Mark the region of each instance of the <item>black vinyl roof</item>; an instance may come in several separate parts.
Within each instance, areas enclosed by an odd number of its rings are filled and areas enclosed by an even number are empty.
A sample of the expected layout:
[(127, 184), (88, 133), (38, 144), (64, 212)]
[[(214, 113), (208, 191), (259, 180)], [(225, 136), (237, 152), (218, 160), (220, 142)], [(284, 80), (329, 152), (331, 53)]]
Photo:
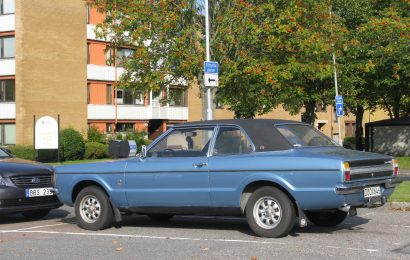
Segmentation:
[(296, 121), (286, 120), (264, 119), (226, 119), (224, 120), (215, 120), (201, 121), (191, 122), (175, 125), (174, 124), (174, 128), (177, 128), (189, 126), (201, 126), (228, 125), (235, 125), (241, 127), (248, 135), (254, 144), (257, 152), (267, 151), (271, 151), (284, 150), (292, 149), (293, 147), (278, 131), (275, 126), (277, 124), (293, 124), (297, 123), (300, 124), (304, 124)]

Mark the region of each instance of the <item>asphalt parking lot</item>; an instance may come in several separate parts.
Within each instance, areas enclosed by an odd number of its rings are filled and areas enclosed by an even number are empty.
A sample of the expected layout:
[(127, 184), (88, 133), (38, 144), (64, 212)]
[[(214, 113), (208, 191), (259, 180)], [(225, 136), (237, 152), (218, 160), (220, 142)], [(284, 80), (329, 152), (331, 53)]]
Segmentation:
[(28, 221), (19, 215), (0, 216), (0, 259), (115, 259), (271, 259), (278, 258), (299, 259), (322, 259), (337, 258), (360, 259), (410, 259), (410, 212), (394, 211), (385, 206), (377, 209), (360, 209), (357, 216), (347, 218), (338, 228), (321, 228), (311, 225), (304, 228), (295, 227), (288, 237), (277, 239), (258, 238), (253, 236), (244, 218), (178, 216), (167, 222), (153, 222), (146, 216), (126, 215), (120, 226), (97, 232), (87, 231), (77, 227), (72, 208), (64, 207), (52, 211), (46, 219), (34, 221)]

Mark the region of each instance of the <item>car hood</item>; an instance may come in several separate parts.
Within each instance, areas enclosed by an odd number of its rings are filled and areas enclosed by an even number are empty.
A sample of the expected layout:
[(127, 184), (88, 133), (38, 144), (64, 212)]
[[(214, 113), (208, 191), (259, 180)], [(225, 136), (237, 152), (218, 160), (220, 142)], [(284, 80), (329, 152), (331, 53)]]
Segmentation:
[(53, 169), (52, 166), (46, 165), (39, 163), (12, 157), (10, 158), (0, 159), (0, 176), (7, 177), (19, 175), (19, 176), (26, 175), (49, 174), (53, 173)]
[(355, 150), (348, 149), (341, 147), (305, 147), (303, 148), (299, 148), (302, 153), (309, 155), (332, 158), (333, 159), (339, 159), (345, 161), (374, 160), (380, 159), (387, 160), (392, 159), (392, 157), (387, 155), (375, 153), (359, 151)]

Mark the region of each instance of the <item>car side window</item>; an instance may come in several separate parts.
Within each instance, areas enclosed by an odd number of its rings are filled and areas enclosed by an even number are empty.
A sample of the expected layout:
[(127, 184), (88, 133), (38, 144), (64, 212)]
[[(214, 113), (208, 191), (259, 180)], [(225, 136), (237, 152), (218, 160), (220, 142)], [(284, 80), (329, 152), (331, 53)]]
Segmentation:
[(166, 136), (151, 148), (147, 153), (147, 157), (193, 157), (206, 156), (210, 145), (211, 139), (214, 129), (214, 127), (203, 127), (201, 128), (192, 128), (174, 129)]
[(215, 143), (214, 148), (213, 155), (219, 156), (224, 155), (229, 155), (249, 153), (253, 151), (253, 147), (251, 143), (243, 131), (238, 128), (234, 127), (221, 127), (218, 133)]

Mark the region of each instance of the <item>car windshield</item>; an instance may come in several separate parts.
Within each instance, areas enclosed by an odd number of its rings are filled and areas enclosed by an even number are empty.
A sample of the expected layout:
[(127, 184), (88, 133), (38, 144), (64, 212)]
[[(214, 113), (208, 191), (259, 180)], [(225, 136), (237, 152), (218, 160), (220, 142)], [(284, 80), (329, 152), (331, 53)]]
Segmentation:
[(338, 146), (333, 140), (311, 126), (307, 125), (299, 124), (281, 124), (276, 126), (277, 130), (295, 147), (303, 147), (326, 146)]
[(0, 158), (9, 157), (10, 157), (6, 152), (1, 149), (0, 150)]

